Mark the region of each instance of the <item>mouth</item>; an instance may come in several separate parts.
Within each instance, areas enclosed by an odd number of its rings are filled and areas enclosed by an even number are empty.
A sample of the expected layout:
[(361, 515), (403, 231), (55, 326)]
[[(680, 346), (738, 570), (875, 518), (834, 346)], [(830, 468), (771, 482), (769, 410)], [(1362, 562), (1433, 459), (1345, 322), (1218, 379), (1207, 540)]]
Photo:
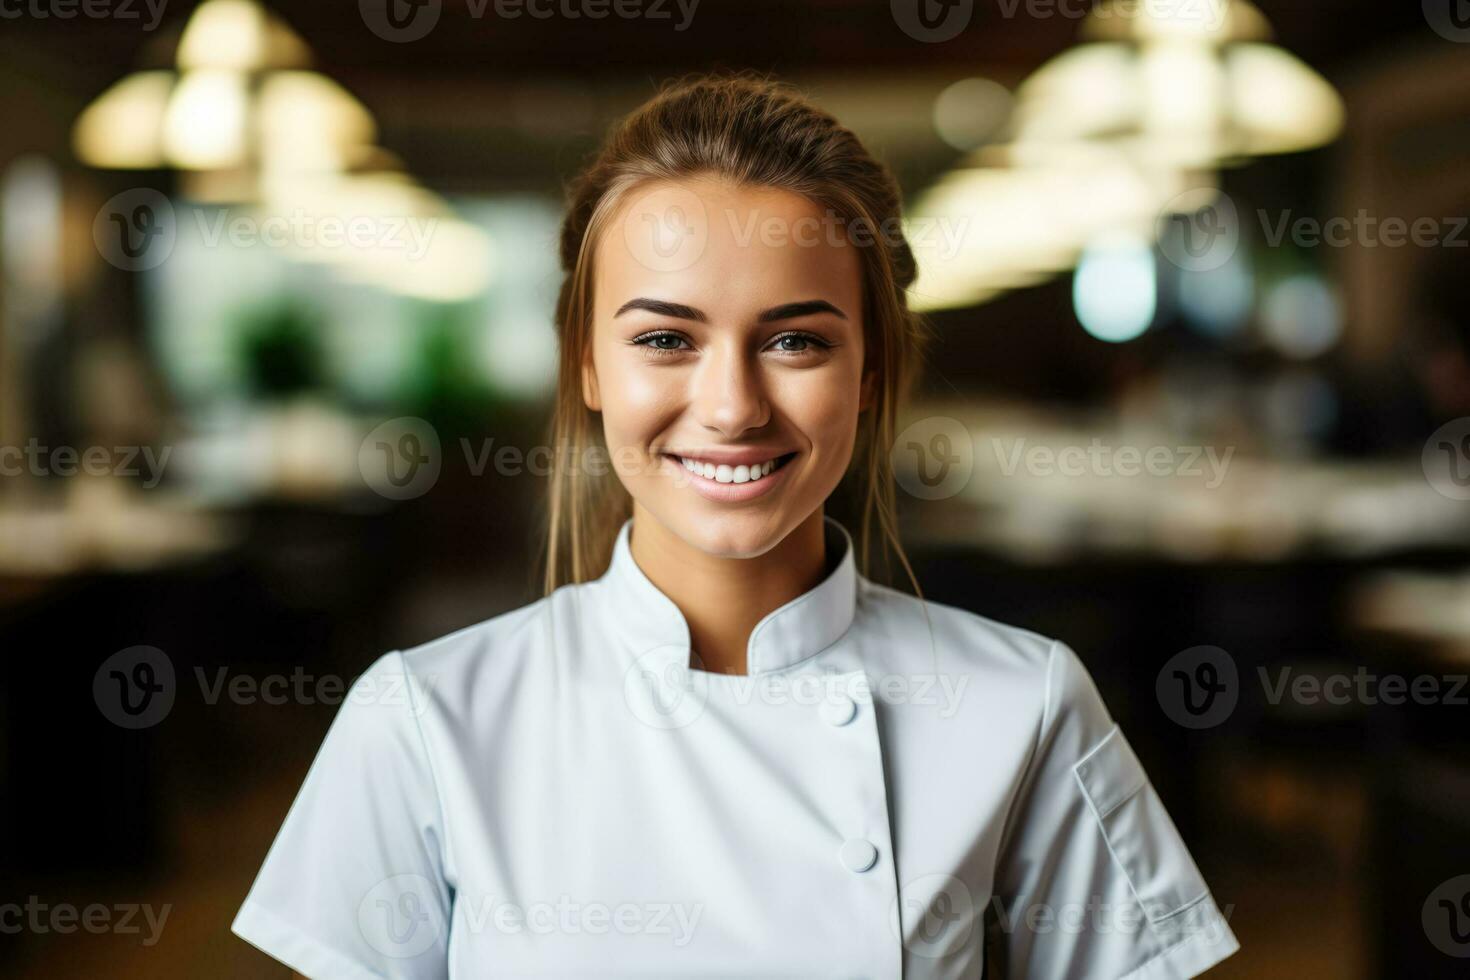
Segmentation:
[(735, 464), (716, 462), (696, 456), (687, 456), (670, 453), (662, 454), (681, 465), (693, 475), (718, 484), (742, 484), (750, 482), (758, 482), (779, 470), (797, 454), (792, 452), (765, 459)]
[(674, 473), (680, 479), (675, 482), (691, 489), (707, 500), (724, 504), (742, 503), (768, 494), (784, 482), (790, 461), (797, 456), (796, 451), (761, 459), (759, 453), (734, 457), (736, 462), (719, 462), (694, 455), (662, 453), (671, 465), (681, 467)]

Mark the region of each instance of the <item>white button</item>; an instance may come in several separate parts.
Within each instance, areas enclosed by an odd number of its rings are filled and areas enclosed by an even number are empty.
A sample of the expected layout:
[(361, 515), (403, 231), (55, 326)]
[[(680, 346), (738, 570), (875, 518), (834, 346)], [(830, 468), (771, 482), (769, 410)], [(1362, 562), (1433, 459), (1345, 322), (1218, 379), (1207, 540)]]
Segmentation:
[(852, 698), (844, 694), (837, 694), (830, 698), (823, 700), (819, 709), (822, 718), (831, 725), (838, 726), (846, 725), (855, 717), (857, 706)]
[(845, 841), (840, 850), (840, 857), (844, 865), (853, 872), (863, 872), (869, 870), (877, 862), (878, 852), (875, 846), (868, 841), (860, 838), (854, 838)]

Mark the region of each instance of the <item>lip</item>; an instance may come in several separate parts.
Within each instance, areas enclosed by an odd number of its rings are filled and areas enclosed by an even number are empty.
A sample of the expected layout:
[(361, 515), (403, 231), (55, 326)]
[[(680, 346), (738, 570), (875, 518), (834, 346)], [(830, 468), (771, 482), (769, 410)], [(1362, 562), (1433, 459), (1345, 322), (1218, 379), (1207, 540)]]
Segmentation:
[[(687, 470), (674, 454), (663, 453), (663, 458), (674, 470), (675, 476), (684, 478), (681, 485), (686, 485), (705, 498), (716, 502), (735, 503), (754, 499), (772, 491), (784, 478), (794, 459), (790, 459), (783, 465), (757, 480), (743, 483), (720, 483)], [(750, 461), (743, 464), (772, 458), (771, 454), (755, 455), (747, 451), (740, 451)], [(715, 463), (715, 458), (707, 454), (698, 457)], [(776, 455), (794, 455), (789, 452)], [(742, 465), (738, 462), (730, 465)]]

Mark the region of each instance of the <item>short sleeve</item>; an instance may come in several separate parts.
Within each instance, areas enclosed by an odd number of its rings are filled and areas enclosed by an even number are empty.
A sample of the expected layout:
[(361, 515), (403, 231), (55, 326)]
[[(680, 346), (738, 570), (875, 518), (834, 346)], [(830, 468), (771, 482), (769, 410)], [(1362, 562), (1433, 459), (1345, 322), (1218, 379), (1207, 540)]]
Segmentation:
[(431, 767), (418, 719), (425, 701), (423, 686), (412, 677), (401, 652), (382, 655), (357, 679), (345, 695), (299, 791), (231, 928), (234, 933), (312, 980), (368, 980), (372, 978), (442, 978), (447, 976), (447, 938), (452, 897), (444, 872), (442, 820)]
[(1197, 976), (1238, 950), (1239, 945), (1174, 824), (1120, 728), (1111, 719), (1089, 674), (1072, 649), (1057, 641), (1049, 654), (1045, 708), (1033, 762), (1019, 788), (1002, 846), (991, 929), (999, 976), (1172, 980)]

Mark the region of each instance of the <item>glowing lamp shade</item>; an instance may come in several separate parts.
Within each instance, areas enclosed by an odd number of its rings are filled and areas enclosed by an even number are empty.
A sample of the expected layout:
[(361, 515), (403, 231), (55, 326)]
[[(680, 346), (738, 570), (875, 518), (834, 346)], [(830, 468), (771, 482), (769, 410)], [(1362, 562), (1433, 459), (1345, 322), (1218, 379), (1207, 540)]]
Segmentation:
[(1329, 143), (1342, 129), (1345, 113), (1341, 98), (1329, 83), (1284, 49), (1262, 44), (1238, 44), (1226, 50), (1224, 58), (1228, 99), (1242, 138), (1244, 152), (1254, 155), (1293, 152)]
[(1093, 13), (1084, 21), (1083, 34), (1087, 40), (1131, 41), (1188, 40), (1217, 44), (1246, 40), (1265, 40), (1271, 36), (1271, 28), (1261, 11), (1247, 0), (1205, 0), (1195, 3), (1183, 2), (1163, 3), (1134, 0), (1104, 0), (1095, 5)]
[(1141, 92), (1134, 82), (1134, 55), (1132, 49), (1123, 44), (1091, 44), (1069, 49), (1045, 64), (1022, 83), (1018, 90), (1015, 114), (1017, 142), (1066, 143), (1096, 139), (1127, 131), (1134, 126), (1142, 110)]
[(278, 71), (266, 75), (260, 86), (258, 106), (259, 141), (262, 167), (268, 171), (340, 171), (348, 169), (376, 139), (376, 127), (370, 113), (346, 90), (325, 75), (307, 71)]
[(1083, 328), (1092, 336), (1105, 342), (1120, 343), (1135, 339), (1146, 331), (1153, 321), (1157, 311), (1158, 293), (1155, 260), (1147, 240), (1139, 236), (1119, 235), (1100, 239), (1087, 247), (1075, 272), (1073, 283), (1073, 297), (1076, 314)]
[(1331, 141), (1341, 130), (1344, 112), (1340, 97), (1326, 80), (1285, 50), (1265, 42), (1270, 28), (1256, 8), (1242, 0), (1217, 0), (1193, 5), (1130, 2), (1100, 4), (1089, 16), (1084, 34), (1091, 41), (1069, 50), (1045, 64), (1018, 88), (1014, 142), (1048, 148), (1076, 141), (1109, 140), (1128, 147), (1141, 162), (1205, 169), (1225, 160), (1308, 149)]
[(249, 100), (246, 75), (235, 71), (210, 69), (190, 72), (184, 75), (170, 98), (164, 117), (163, 140), (166, 158), (178, 168), (202, 170), (237, 167), (245, 165)]
[(207, 0), (191, 16), (180, 39), (176, 57), (180, 69), (219, 69), (235, 71), (251, 71), (302, 66), (310, 62), (309, 52), (303, 41), (282, 22), (254, 0)]
[(73, 129), (73, 146), (80, 160), (92, 166), (113, 169), (153, 169), (163, 166), (162, 127), (175, 77), (168, 69), (134, 73), (124, 78), (106, 90), (82, 112)]
[[(953, 147), (974, 147), (966, 159), (921, 195), (909, 213), (920, 222), (941, 222), (964, 232), (953, 245), (914, 248), (920, 274), (909, 297), (914, 309), (931, 310), (974, 304), (1084, 261), (1073, 283), (1078, 316), (1093, 337), (1121, 342), (1143, 333), (1157, 313), (1157, 271), (1138, 237), (1100, 245), (1100, 236), (1140, 234), (1148, 242), (1176, 224), (1159, 219), (1208, 207), (1186, 207), (1179, 198), (1192, 188), (1218, 185), (1217, 172), (1253, 157), (1309, 149), (1335, 140), (1345, 122), (1342, 99), (1326, 80), (1288, 52), (1270, 43), (1270, 24), (1248, 0), (1206, 0), (1196, 3), (1143, 0), (1097, 0), (1081, 27), (1084, 42), (1049, 60), (1019, 85), (998, 139), (979, 125), (990, 90), (977, 79), (947, 89), (936, 105), (936, 129)], [(1188, 274), (1191, 319), (1203, 329), (1223, 335), (1239, 331), (1253, 286), (1249, 269), (1238, 265), (1214, 275), (1239, 243), (1239, 227), (1232, 223), (1229, 236), (1212, 246), (1218, 261), (1160, 241), (1161, 252)]]
[(339, 86), (320, 75), (303, 70), (311, 55), (299, 37), (255, 0), (207, 0), (193, 12), (180, 37), (175, 54), (177, 69), (134, 72), (108, 89), (83, 110), (73, 128), (73, 145), (82, 162), (106, 169), (150, 169), (170, 167), (198, 174), (211, 171), (246, 173), (265, 166), (344, 169), (352, 151), (372, 142), (376, 131), (366, 110)]
[(1143, 234), (1152, 230), (1162, 199), (1180, 192), (1173, 175), (1143, 173), (1107, 146), (1079, 147), (1076, 159), (1015, 167), (981, 167), (954, 171), (917, 198), (909, 212), (909, 234), (920, 275), (910, 293), (910, 305), (919, 312), (973, 305), (1008, 290), (1040, 283), (1074, 266), (1087, 241), (1118, 230)]

